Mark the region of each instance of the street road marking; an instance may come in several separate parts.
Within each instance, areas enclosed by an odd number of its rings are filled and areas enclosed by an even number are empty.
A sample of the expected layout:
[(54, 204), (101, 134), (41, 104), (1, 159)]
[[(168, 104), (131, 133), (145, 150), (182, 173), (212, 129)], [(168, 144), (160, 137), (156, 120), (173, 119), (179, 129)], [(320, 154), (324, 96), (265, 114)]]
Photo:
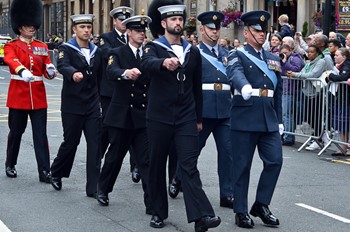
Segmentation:
[(0, 231), (3, 232), (11, 232), (11, 231), (0, 219)]
[(345, 223), (350, 223), (350, 219), (345, 218), (328, 212), (311, 206), (301, 203), (297, 203), (295, 204), (299, 206), (315, 212), (332, 218)]
[(343, 160), (337, 160), (333, 159), (335, 160), (331, 160), (331, 162), (338, 163), (342, 163), (350, 165), (350, 160), (349, 159)]

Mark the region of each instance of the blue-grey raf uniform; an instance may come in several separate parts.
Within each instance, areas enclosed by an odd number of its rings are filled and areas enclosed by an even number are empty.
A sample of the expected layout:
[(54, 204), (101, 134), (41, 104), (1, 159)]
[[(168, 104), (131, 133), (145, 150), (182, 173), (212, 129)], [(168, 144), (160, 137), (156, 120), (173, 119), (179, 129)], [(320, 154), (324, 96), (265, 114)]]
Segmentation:
[[(205, 145), (206, 141), (211, 133), (213, 134), (216, 144), (218, 155), (218, 168), (220, 191), (220, 206), (232, 207), (233, 188), (232, 175), (233, 163), (231, 142), (230, 139), (230, 120), (231, 98), (230, 84), (226, 74), (226, 68), (228, 60), (228, 51), (219, 45), (211, 46), (203, 42), (200, 42), (199, 47), (202, 57), (202, 79), (203, 101), (203, 122), (202, 120), (203, 129), (199, 134), (199, 146), (201, 150)], [(201, 21), (202, 25), (212, 30), (215, 29), (220, 30), (221, 21), (225, 18), (222, 13), (215, 11), (203, 12), (198, 16), (198, 20)], [(214, 48), (215, 54), (212, 51)], [(223, 204), (226, 202), (230, 204)]]
[[(236, 223), (238, 226), (252, 228), (254, 224), (247, 213), (248, 211), (248, 204), (247, 199), (251, 165), (255, 149), (258, 148), (259, 155), (263, 163), (263, 169), (258, 184), (255, 202), (250, 212), (251, 215), (258, 216), (263, 220), (265, 224), (274, 225), (279, 225), (278, 219), (273, 216), (268, 209), (280, 172), (282, 165), (282, 148), (279, 127), (282, 122), (282, 84), (280, 72), (280, 65), (278, 57), (266, 52), (262, 49), (258, 52), (253, 46), (248, 43), (244, 48), (235, 50), (229, 55), (227, 71), (227, 75), (230, 81), (233, 95), (231, 114), (231, 138), (233, 151), (234, 181), (234, 211), (236, 214)], [(265, 11), (252, 11), (242, 15), (242, 20), (248, 28), (246, 32), (255, 38), (252, 32), (259, 33), (267, 28), (267, 21), (271, 15)], [(247, 85), (251, 85), (252, 89), (252, 94), (250, 98), (246, 100), (242, 97), (242, 88)], [(269, 213), (264, 216), (262, 211), (266, 209)], [(237, 218), (238, 217), (244, 214), (244, 218)]]

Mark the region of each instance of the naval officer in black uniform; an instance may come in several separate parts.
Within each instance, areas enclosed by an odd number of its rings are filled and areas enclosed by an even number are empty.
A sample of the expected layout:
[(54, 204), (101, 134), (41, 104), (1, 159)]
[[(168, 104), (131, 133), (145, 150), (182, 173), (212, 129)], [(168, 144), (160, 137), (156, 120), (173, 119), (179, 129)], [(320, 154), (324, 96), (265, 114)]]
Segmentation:
[(102, 58), (99, 48), (89, 41), (90, 36), (92, 32), (93, 15), (88, 14), (84, 15), (75, 15), (71, 16), (73, 23), (73, 31), (77, 36), (59, 47), (58, 56), (58, 70), (63, 76), (63, 84), (61, 96), (61, 110), (64, 140), (60, 146), (58, 153), (51, 166), (52, 178), (51, 183), (55, 190), (61, 190), (62, 186), (61, 177), (69, 177), (72, 168), (75, 155), (83, 131), (85, 136), (87, 145), (86, 174), (87, 174), (86, 193), (88, 197), (95, 197), (97, 190), (97, 183), (100, 170), (100, 143), (101, 117), (98, 90), (98, 77), (101, 71), (100, 69)]
[[(104, 120), (106, 114), (112, 98), (114, 89), (114, 83), (108, 80), (106, 72), (106, 68), (108, 60), (108, 56), (111, 49), (119, 47), (128, 44), (128, 38), (125, 25), (122, 24), (122, 21), (130, 17), (134, 12), (132, 8), (124, 6), (119, 6), (119, 7), (112, 9), (109, 14), (113, 19), (113, 23), (114, 27), (112, 31), (101, 34), (99, 42), (99, 46), (102, 52), (103, 56), (103, 63), (102, 74), (100, 77), (100, 97), (102, 112), (102, 120)], [(103, 157), (106, 152), (108, 146), (110, 142), (108, 138), (108, 131), (107, 127), (103, 123), (102, 127), (101, 142), (101, 157)], [(132, 178), (134, 182), (138, 182), (140, 178), (137, 170), (132, 174)], [(131, 158), (131, 171), (134, 171), (135, 163)]]
[(149, 183), (149, 193), (153, 212), (150, 224), (151, 227), (160, 228), (165, 225), (163, 221), (168, 217), (168, 204), (166, 186), (166, 167), (167, 155), (172, 144), (177, 154), (188, 222), (195, 222), (195, 232), (205, 231), (209, 228), (217, 227), (221, 221), (216, 215), (203, 189), (197, 168), (198, 152), (198, 132), (202, 126), (202, 110), (201, 57), (198, 49), (181, 38), (185, 17), (185, 5), (168, 5), (158, 8), (161, 16), (161, 22), (155, 20), (151, 23), (159, 23), (165, 30), (165, 35), (146, 45), (142, 62), (142, 68), (147, 71), (150, 81), (148, 104), (146, 117), (150, 149)]
[(252, 228), (255, 224), (248, 214), (248, 204), (247, 199), (251, 165), (255, 149), (258, 148), (259, 155), (263, 163), (263, 169), (258, 184), (255, 202), (250, 210), (250, 214), (256, 217), (260, 217), (264, 223), (270, 226), (279, 226), (279, 221), (270, 211), (268, 205), (270, 205), (272, 196), (279, 176), (282, 165), (282, 148), (280, 136), (283, 132), (282, 115), (282, 84), (280, 72), (281, 68), (278, 57), (264, 51), (262, 47), (265, 40), (267, 27), (267, 22), (270, 17), (269, 13), (265, 11), (254, 11), (243, 14), (241, 18), (245, 25), (243, 34), (248, 44), (244, 48), (235, 50), (230, 54), (227, 72), (231, 85), (233, 96), (231, 115), (231, 134), (234, 162), (234, 211), (236, 214), (235, 219), (236, 223), (239, 227)]
[(130, 146), (132, 146), (134, 158), (141, 174), (144, 192), (144, 197), (146, 208), (146, 213), (150, 214), (152, 213), (150, 205), (148, 201), (147, 187), (148, 163), (148, 142), (146, 128), (146, 117), (147, 95), (149, 80), (141, 71), (142, 45), (145, 39), (145, 34), (147, 26), (152, 20), (147, 16), (139, 15), (130, 17), (122, 22), (126, 27), (129, 40), (128, 44), (112, 49), (110, 53), (107, 68), (106, 68), (108, 79), (115, 82), (114, 86), (115, 88), (112, 99), (103, 123), (107, 125), (110, 144), (99, 179), (98, 188), (97, 201), (103, 206), (107, 206), (109, 202), (108, 195), (112, 190), (121, 168), (125, 156)]

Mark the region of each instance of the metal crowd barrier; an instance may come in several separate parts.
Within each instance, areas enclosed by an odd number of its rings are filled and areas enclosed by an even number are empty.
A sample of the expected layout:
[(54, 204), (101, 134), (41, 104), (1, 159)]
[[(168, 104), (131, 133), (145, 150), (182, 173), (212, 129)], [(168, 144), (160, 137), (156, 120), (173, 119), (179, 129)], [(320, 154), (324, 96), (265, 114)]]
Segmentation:
[(49, 50), (49, 53), (52, 64), (56, 65), (54, 66), (57, 67), (57, 64), (58, 54), (57, 50)]
[[(322, 82), (317, 78), (304, 79), (294, 78), (290, 78), (283, 76), (283, 92), (282, 99), (283, 121), (285, 129), (284, 133), (296, 136), (306, 137), (307, 139), (298, 150), (299, 151), (306, 147), (309, 142), (313, 140), (317, 142), (322, 149), (318, 154), (319, 157), (333, 143), (343, 154), (347, 153), (345, 147), (349, 146), (348, 140), (349, 124), (348, 118), (350, 117), (348, 104), (350, 104), (350, 87), (344, 82), (338, 82), (337, 91), (329, 92), (330, 87), (335, 90), (335, 86), (330, 83), (322, 88)], [(327, 137), (327, 143), (323, 144), (319, 142), (323, 137)]]

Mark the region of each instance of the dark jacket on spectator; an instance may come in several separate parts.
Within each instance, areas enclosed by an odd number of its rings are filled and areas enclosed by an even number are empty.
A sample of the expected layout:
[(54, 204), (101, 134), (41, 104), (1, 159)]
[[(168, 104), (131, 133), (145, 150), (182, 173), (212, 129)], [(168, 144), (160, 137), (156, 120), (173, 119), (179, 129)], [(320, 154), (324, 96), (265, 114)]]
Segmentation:
[(289, 36), (293, 38), (294, 38), (294, 33), (291, 29), (289, 24), (284, 24), (281, 28), (279, 33), (278, 33), (283, 39), (285, 36)]

